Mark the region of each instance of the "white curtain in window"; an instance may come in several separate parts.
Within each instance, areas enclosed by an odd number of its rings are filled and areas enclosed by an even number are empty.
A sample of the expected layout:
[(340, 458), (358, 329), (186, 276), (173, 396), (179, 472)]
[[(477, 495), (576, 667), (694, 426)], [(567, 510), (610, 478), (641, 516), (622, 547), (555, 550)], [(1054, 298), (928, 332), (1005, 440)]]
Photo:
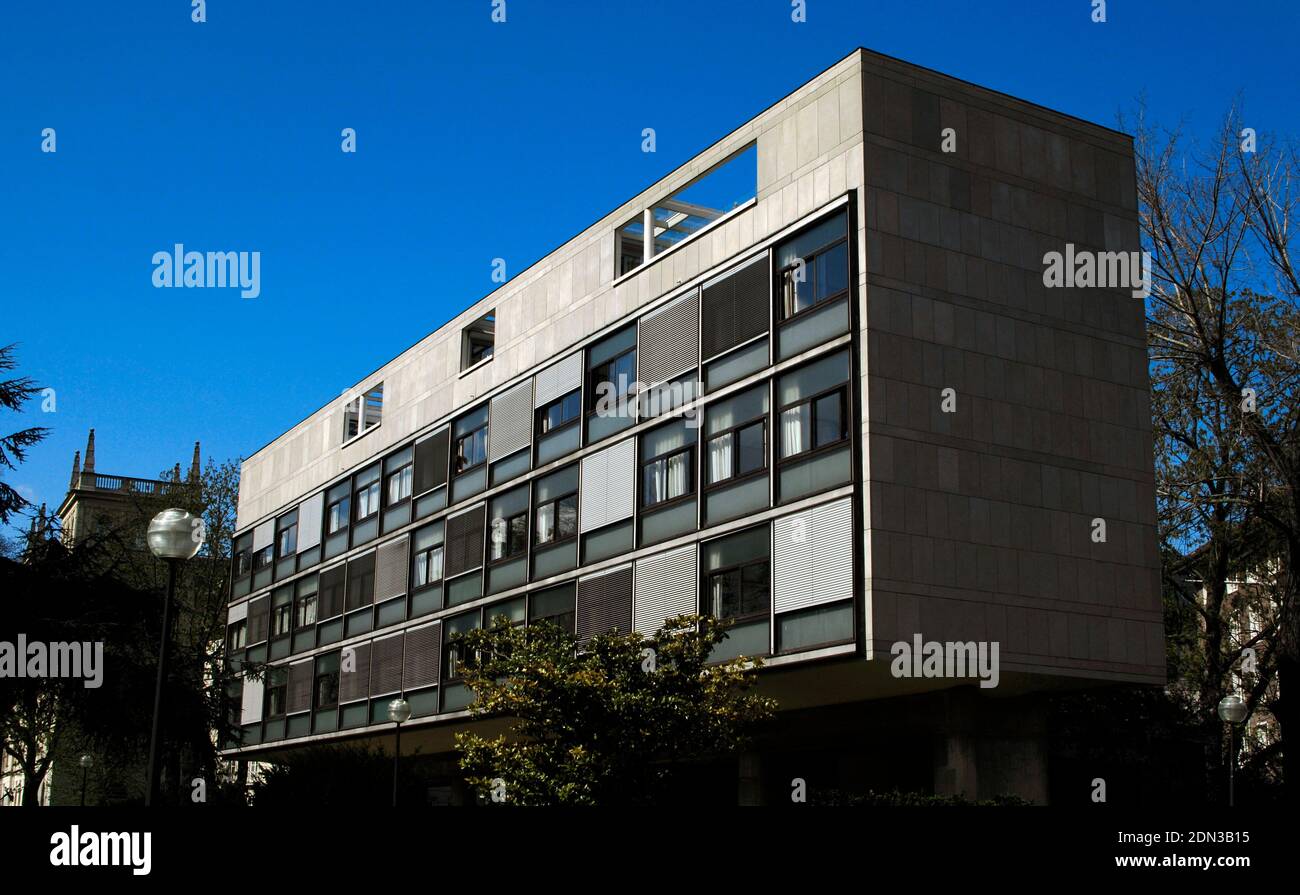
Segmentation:
[(667, 473), (667, 494), (670, 499), (686, 494), (688, 490), (688, 466), (687, 462), (688, 454), (682, 453), (669, 458)]
[(802, 411), (806, 409), (806, 404), (782, 412), (781, 421), (782, 434), (783, 456), (788, 457), (802, 452), (805, 448), (803, 437)]
[(555, 519), (555, 505), (551, 504), (539, 508), (537, 516), (537, 540), (539, 544), (545, 544), (554, 539)]
[(733, 466), (733, 437), (729, 434), (714, 439), (709, 442), (709, 481), (715, 483), (731, 478)]

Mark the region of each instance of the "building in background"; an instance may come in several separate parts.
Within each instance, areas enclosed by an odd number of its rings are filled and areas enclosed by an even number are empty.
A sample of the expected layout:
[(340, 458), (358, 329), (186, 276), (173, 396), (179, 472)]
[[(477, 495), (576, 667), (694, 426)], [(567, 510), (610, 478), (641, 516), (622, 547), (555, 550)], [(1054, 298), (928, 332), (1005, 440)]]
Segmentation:
[[(676, 613), (702, 611), (734, 619), (723, 653), (765, 656), (762, 688), (781, 702), (779, 721), (716, 781), (719, 799), (788, 802), (793, 777), (817, 792), (874, 788), (1047, 800), (1045, 692), (1104, 683), (1163, 684), (1165, 676), (1142, 302), (1125, 288), (1049, 288), (1043, 279), (1046, 252), (1134, 252), (1138, 234), (1132, 141), (1124, 134), (860, 49), (731, 132), (253, 454), (243, 463), (228, 631), (230, 657), (271, 667), (232, 693), (243, 735), (227, 756), (281, 758), (308, 744), (392, 740), (385, 706), (402, 693), (415, 710), (402, 742), (425, 755), (449, 755), (454, 731), (471, 722), (450, 637), (504, 615), (519, 625), (551, 619), (585, 637), (610, 628), (650, 632)], [(963, 677), (895, 677), (893, 647), (924, 641), (999, 645), (998, 686)]]

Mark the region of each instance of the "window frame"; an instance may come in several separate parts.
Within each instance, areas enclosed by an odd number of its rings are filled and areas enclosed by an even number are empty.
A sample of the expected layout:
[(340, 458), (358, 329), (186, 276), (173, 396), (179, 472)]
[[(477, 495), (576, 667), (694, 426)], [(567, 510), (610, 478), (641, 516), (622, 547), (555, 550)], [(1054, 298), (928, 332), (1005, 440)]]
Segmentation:
[[(269, 667), (266, 673), (264, 699), (266, 720), (278, 720), (287, 716), (287, 689), (289, 669), (287, 665)], [(277, 713), (272, 711), (274, 694), (277, 690), (280, 694), (279, 702), (282, 710)], [(279, 682), (272, 686), (272, 675), (277, 677)]]
[[(382, 476), (364, 485), (354, 485), (352, 490), (353, 504), (353, 524), (358, 525), (375, 517), (380, 513), (383, 497), (383, 483)], [(362, 502), (359, 498), (361, 494), (370, 492), (373, 488), (377, 495), (373, 501), (367, 500), (367, 506), (374, 505), (364, 516), (360, 515), (362, 507)]]
[[(765, 411), (760, 414), (710, 436), (705, 437), (703, 441), (701, 477), (702, 483), (702, 490), (705, 494), (765, 476), (769, 473), (771, 464), (769, 459), (770, 447), (770, 429), (769, 420), (770, 412)], [(740, 432), (761, 423), (763, 430), (763, 463), (759, 468), (742, 473), (736, 473), (740, 453)], [(728, 437), (732, 440), (733, 471), (729, 477), (715, 481), (709, 481), (709, 447), (714, 441)]]
[[(453, 477), (460, 477), (473, 472), (488, 464), (488, 431), (489, 421), (485, 420), (483, 424), (462, 436), (456, 437), (453, 444), (454, 450), (451, 457), (452, 473)], [(459, 464), (462, 455), (461, 446), (466, 440), (474, 438), (482, 432), (483, 458), (472, 465), (460, 469)]]
[[(247, 620), (245, 618), (228, 625), (226, 643), (227, 653), (233, 653), (237, 651), (245, 649), (247, 645)], [(236, 638), (235, 633), (238, 633), (238, 643), (235, 642)]]
[[(684, 503), (696, 497), (696, 474), (694, 453), (699, 443), (698, 434), (695, 439), (680, 447), (675, 447), (649, 458), (639, 458), (637, 486), (639, 510), (644, 513), (652, 513)], [(646, 503), (645, 484), (645, 472), (648, 467), (662, 461), (667, 471), (667, 461), (682, 452), (688, 454), (687, 490), (682, 494), (652, 503)]]
[[(728, 620), (735, 624), (743, 624), (754, 621), (770, 619), (772, 615), (773, 599), (771, 578), (772, 558), (770, 554), (760, 559), (752, 559), (704, 572), (701, 577), (701, 614), (708, 614), (719, 620)], [(743, 615), (719, 616), (712, 612), (712, 606), (705, 606), (706, 601), (711, 604), (713, 600), (711, 582), (715, 578), (732, 573), (739, 573), (743, 599), (743, 571), (747, 568), (761, 566), (766, 568), (765, 579), (767, 583), (767, 607), (763, 610)]]
[[(535, 410), (534, 436), (535, 440), (549, 437), (580, 424), (584, 419), (582, 391), (580, 386)], [(557, 405), (562, 405), (570, 398), (577, 396), (577, 413), (572, 417), (549, 429), (543, 429), (542, 422), (546, 419), (549, 409)]]
[[(383, 476), (384, 485), (383, 492), (384, 508), (396, 507), (409, 502), (414, 498), (414, 454), (412, 450), (412, 457), (408, 462)], [(394, 501), (391, 497), (391, 483), (400, 476), (404, 476), (407, 484), (406, 493)]]
[[(580, 528), (578, 524), (578, 490), (574, 489), (544, 502), (535, 504), (533, 508), (533, 529), (531, 533), (533, 548), (547, 549), (577, 540), (580, 533)], [(538, 541), (537, 536), (541, 526), (537, 524), (537, 516), (545, 507), (556, 507), (554, 531), (559, 531), (559, 519), (558, 506), (561, 502), (573, 498), (575, 507), (574, 526), (573, 533), (562, 538), (556, 537), (544, 542)]]
[[(337, 710), (340, 704), (340, 682), (341, 654), (336, 652), (332, 654), (340, 661), (340, 667), (328, 672), (321, 673), (318, 664), (325, 654), (314, 659), (313, 676), (312, 706), (311, 710), (313, 714), (320, 711), (326, 711), (332, 709)], [(321, 681), (333, 679), (333, 694), (334, 698), (332, 703), (321, 703), (319, 699)]]
[[(352, 524), (352, 491), (350, 487), (348, 492), (338, 499), (328, 504), (325, 509), (325, 537), (329, 537), (348, 530)], [(341, 521), (337, 528), (330, 528), (335, 508), (339, 509), (338, 517)]]
[[(293, 634), (316, 627), (319, 610), (319, 591), (314, 591), (309, 594), (295, 594), (293, 602)], [(304, 613), (304, 608), (309, 605), (312, 607), (312, 621), (302, 623), (301, 618)]]
[(524, 522), (524, 534), (522, 547), (516, 553), (509, 553), (497, 558), (492, 558), (492, 549), (495, 542), (492, 535), (493, 524), (494, 520), (487, 520), (487, 553), (485, 566), (489, 568), (509, 562), (528, 555), (531, 535), (530, 522), (530, 511), (526, 506), (525, 509), (510, 516), (503, 518), (506, 530), (506, 543), (509, 544), (510, 526), (516, 520), (522, 518)]
[[(411, 582), (411, 589), (413, 593), (440, 585), (445, 577), (444, 561), (445, 563), (445, 542), (432, 545), (422, 550), (417, 550), (412, 553)], [(435, 551), (440, 554), (439, 571), (438, 577), (424, 582), (418, 582), (416, 571), (420, 557), (426, 557), (426, 570), (431, 567), (432, 556)]]
[[(799, 266), (795, 264), (789, 264), (775, 270), (776, 283), (774, 291), (779, 313), (776, 318), (779, 326), (789, 321), (797, 320), (852, 293), (852, 259), (848, 247), (848, 232), (843, 232), (831, 240), (807, 253), (803, 258), (804, 268), (808, 275), (809, 288), (815, 292), (816, 285), (813, 263), (818, 256), (825, 254), (835, 248), (841, 243), (846, 243), (846, 285), (844, 289), (821, 299), (792, 314), (786, 314), (786, 276)], [(810, 226), (807, 230), (814, 229), (823, 222), (819, 221)], [(790, 240), (799, 238), (799, 234), (795, 234)]]
[(778, 468), (802, 462), (808, 459), (832, 452), (851, 442), (852, 426), (849, 410), (850, 404), (848, 382), (842, 382), (820, 392), (782, 406), (775, 411), (776, 427), (780, 430), (782, 417), (788, 410), (808, 404), (810, 408), (810, 416), (809, 429), (814, 441), (817, 429), (817, 418), (816, 405), (819, 400), (838, 392), (840, 399), (841, 431), (840, 437), (831, 442), (806, 449), (796, 454), (782, 457), (783, 444), (773, 446), (777, 459)]
[[(615, 402), (630, 401), (636, 393), (637, 373), (636, 369), (638, 344), (634, 344), (608, 360), (589, 368), (587, 372), (586, 392), (588, 406), (580, 418), (584, 419), (598, 416), (597, 408), (601, 398), (598, 387), (602, 381), (617, 385), (616, 380), (606, 376), (597, 375), (602, 371), (613, 366), (625, 358), (631, 357), (632, 374), (627, 392), (615, 392)], [(636, 420), (637, 413), (630, 416)]]

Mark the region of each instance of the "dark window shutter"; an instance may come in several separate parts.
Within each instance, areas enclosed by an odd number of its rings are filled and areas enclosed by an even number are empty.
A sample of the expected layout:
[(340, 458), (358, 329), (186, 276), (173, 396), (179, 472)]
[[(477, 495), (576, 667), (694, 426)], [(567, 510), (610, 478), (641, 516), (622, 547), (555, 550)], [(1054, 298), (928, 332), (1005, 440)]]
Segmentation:
[(409, 691), (438, 683), (441, 640), (441, 624), (436, 623), (407, 631), (406, 638), (403, 678), (403, 689)]
[(444, 577), (449, 578), (463, 572), (481, 567), (483, 560), (484, 532), (486, 505), (481, 505), (465, 513), (448, 519), (446, 523), (446, 544), (444, 560)]
[(403, 635), (398, 635), (373, 641), (371, 645), (373, 649), (370, 682), (370, 692), (372, 696), (399, 692), (402, 688), (403, 666)]
[(373, 604), (375, 589), (375, 564), (376, 554), (372, 552), (347, 563), (347, 609), (350, 611)]
[(341, 564), (321, 573), (319, 586), (318, 617), (322, 621), (341, 614), (343, 610), (346, 566)]
[(701, 336), (704, 359), (709, 359), (767, 331), (770, 312), (770, 286), (767, 257), (765, 254), (756, 261), (727, 277), (706, 287), (702, 294), (702, 325)]
[(579, 580), (577, 585), (576, 606), (576, 629), (579, 640), (584, 641), (597, 634), (604, 633), (614, 629), (627, 634), (632, 628), (632, 568), (628, 566), (608, 573)]
[(698, 363), (698, 326), (699, 304), (696, 296), (693, 294), (670, 304), (664, 308), (645, 317), (640, 322), (639, 379), (647, 385), (660, 383), (694, 368)]
[(378, 550), (375, 584), (375, 601), (379, 602), (405, 594), (407, 590), (407, 571), (409, 566), (407, 552), (408, 538), (404, 537), (381, 546)]
[(414, 493), (419, 494), (447, 483), (449, 456), (448, 458), (450, 433), (446, 429), (415, 445)]
[(347, 663), (346, 652), (348, 648), (344, 648), (340, 663), (339, 687), (341, 703), (365, 698), (368, 694), (371, 675), (371, 643), (361, 643), (353, 646), (355, 664), (353, 671), (346, 671)]
[(309, 660), (290, 665), (286, 694), (287, 702), (287, 712), (292, 713), (306, 711), (311, 708), (311, 700), (313, 681), (313, 662)]
[(264, 596), (250, 601), (247, 624), (246, 641), (248, 645), (262, 642), (266, 640), (268, 635), (270, 602), (269, 596)]

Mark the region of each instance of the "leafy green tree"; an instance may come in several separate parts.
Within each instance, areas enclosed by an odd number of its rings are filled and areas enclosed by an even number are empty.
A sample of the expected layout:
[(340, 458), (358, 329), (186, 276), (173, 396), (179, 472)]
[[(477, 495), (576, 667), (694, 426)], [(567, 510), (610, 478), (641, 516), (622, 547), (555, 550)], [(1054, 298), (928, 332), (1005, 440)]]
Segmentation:
[[(49, 433), (46, 427), (29, 427), (0, 438), (0, 467), (11, 471), (25, 459), (27, 450), (44, 439)], [(0, 380), (0, 408), (15, 412), (21, 412), (22, 407), (40, 391), (40, 387), (29, 377), (15, 377)], [(25, 507), (29, 502), (9, 485), (0, 480), (0, 525), (6, 524), (12, 515)], [(0, 346), (0, 375), (16, 369), (15, 345)]]
[(574, 635), (548, 624), (517, 628), (500, 619), (490, 628), (462, 634), (449, 645), (465, 679), (477, 697), (470, 710), (475, 717), (499, 716), (515, 719), (510, 734), (487, 739), (473, 732), (457, 733), (462, 772), (483, 799), (517, 805), (605, 805), (654, 804), (670, 780), (676, 763), (719, 757), (740, 750), (755, 725), (772, 717), (776, 701), (752, 692), (761, 660), (742, 657), (710, 665), (710, 653), (726, 636), (726, 624), (710, 616), (680, 616), (670, 620), (653, 636), (613, 633), (598, 635), (581, 644)]

